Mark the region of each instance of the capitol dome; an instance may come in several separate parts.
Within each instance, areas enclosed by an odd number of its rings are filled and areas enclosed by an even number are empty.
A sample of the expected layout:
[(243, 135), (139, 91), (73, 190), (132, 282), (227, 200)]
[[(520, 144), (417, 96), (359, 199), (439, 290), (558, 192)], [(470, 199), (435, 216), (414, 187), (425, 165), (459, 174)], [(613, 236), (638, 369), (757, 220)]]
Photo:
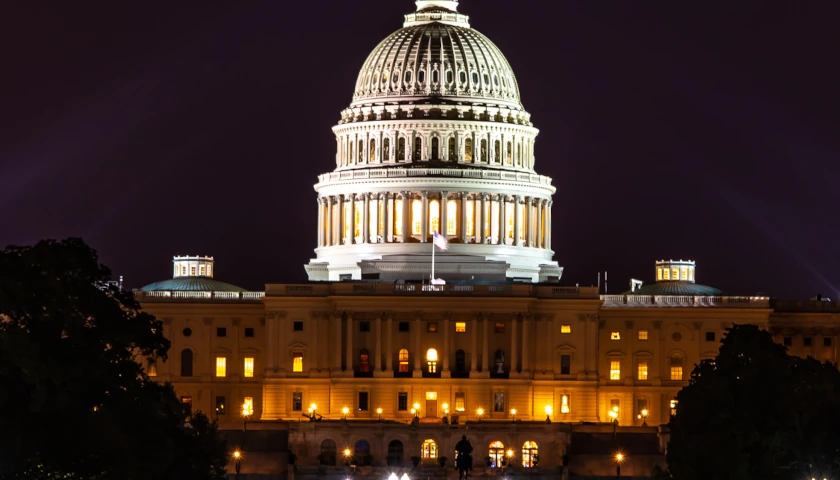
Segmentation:
[(370, 262), (407, 280), (422, 270), (436, 232), (450, 244), (446, 254), (464, 261), (443, 262), (463, 278), (479, 278), (465, 274), (466, 265), (478, 265), (477, 258), (493, 264), (493, 271), (504, 266), (502, 281), (558, 281), (563, 270), (552, 260), (551, 233), (552, 179), (535, 172), (535, 139), (539, 133), (521, 103), (517, 81), (504, 55), (489, 39), (471, 27), (468, 17), (458, 12), (458, 0), (416, 0), (416, 12), (405, 15), (404, 25), (376, 46), (360, 70), (351, 101), (332, 130), (336, 139), (335, 170), (318, 176), (318, 223), (316, 257), (305, 267), (311, 281), (359, 280)]

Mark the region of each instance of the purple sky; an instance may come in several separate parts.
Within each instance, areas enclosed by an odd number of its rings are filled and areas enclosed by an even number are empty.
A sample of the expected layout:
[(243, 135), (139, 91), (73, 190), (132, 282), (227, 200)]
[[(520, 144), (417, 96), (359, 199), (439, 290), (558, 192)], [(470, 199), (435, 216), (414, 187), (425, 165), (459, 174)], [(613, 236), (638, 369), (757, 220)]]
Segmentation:
[[(218, 278), (256, 290), (271, 282), (301, 282), (315, 243), (316, 203), (312, 183), (334, 167), (335, 144), (331, 129), (349, 103), (358, 70), (375, 45), (402, 24), (402, 15), (415, 9), (411, 0), (330, 1), (203, 2), (192, 8), (173, 3), (162, 10), (149, 3), (103, 2), (96, 8), (72, 2), (22, 2), (6, 5), (0, 23), (0, 245), (33, 243), (42, 238), (83, 237), (131, 288), (170, 276), (172, 254), (215, 255)], [(630, 276), (651, 281), (655, 259), (690, 258), (698, 261), (698, 280), (731, 293), (803, 298), (818, 293), (840, 298), (837, 213), (840, 202), (840, 63), (838, 59), (840, 3), (828, 1), (792, 2), (544, 1), (462, 0), (460, 10), (504, 52), (516, 73), (524, 104), (541, 132), (536, 144), (537, 172), (555, 178), (553, 245), (567, 284), (593, 284), (599, 271), (609, 270), (611, 294), (626, 290)]]

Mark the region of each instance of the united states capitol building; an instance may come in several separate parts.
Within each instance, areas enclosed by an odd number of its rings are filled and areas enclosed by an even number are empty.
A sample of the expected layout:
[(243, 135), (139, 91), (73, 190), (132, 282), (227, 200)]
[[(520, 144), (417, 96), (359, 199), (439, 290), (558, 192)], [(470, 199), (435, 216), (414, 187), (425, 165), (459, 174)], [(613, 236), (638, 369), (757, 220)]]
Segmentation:
[[(222, 281), (225, 260), (202, 256), (174, 256), (172, 277), (135, 291), (141, 306), (161, 320), (172, 345), (168, 360), (145, 359), (147, 372), (158, 380), (172, 382), (182, 402), (218, 421), (233, 446), (242, 450), (241, 473), (293, 475), (308, 478), (385, 478), (392, 473), (414, 477), (453, 475), (454, 445), (465, 435), (473, 447), (474, 474), (558, 478), (615, 474), (612, 452), (625, 452), (622, 474), (644, 476), (663, 461), (669, 415), (678, 407), (675, 398), (698, 361), (714, 357), (726, 328), (734, 323), (756, 324), (768, 329), (794, 353), (836, 362), (840, 306), (830, 302), (779, 302), (766, 297), (732, 296), (698, 282), (702, 267), (689, 260), (651, 260), (650, 281), (633, 283), (622, 295), (601, 295), (597, 287), (565, 286), (551, 247), (553, 180), (538, 173), (534, 147), (539, 132), (522, 103), (516, 77), (500, 49), (471, 26), (456, 0), (419, 0), (400, 28), (377, 45), (361, 67), (350, 103), (335, 126), (336, 152), (333, 170), (316, 178), (318, 228), (314, 235), (315, 256), (305, 265), (309, 284), (267, 284), (262, 292), (251, 292)], [(432, 242), (436, 231), (447, 241), (444, 252)], [(296, 456), (295, 469), (287, 466), (287, 450)]]

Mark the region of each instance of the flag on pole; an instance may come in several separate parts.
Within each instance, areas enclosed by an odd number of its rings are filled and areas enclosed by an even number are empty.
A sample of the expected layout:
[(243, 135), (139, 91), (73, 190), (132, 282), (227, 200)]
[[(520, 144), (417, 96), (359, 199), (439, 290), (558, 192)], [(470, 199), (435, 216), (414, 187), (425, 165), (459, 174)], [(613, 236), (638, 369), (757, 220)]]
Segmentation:
[(433, 243), (443, 251), (447, 250), (448, 248), (448, 243), (445, 237), (441, 235), (436, 231), (435, 230), (433, 237)]

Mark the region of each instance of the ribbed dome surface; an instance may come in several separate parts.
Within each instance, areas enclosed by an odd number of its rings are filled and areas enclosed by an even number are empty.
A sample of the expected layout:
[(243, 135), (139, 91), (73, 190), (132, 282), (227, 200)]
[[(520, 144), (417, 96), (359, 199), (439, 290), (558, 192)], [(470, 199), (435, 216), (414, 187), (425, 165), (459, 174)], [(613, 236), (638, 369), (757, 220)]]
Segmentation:
[(469, 101), (471, 97), (484, 103), (489, 100), (522, 110), (518, 87), (512, 69), (499, 49), (486, 37), (473, 28), (434, 22), (405, 27), (392, 34), (380, 43), (369, 56), (359, 74), (354, 95), (354, 105), (374, 102), (393, 101), (417, 101), (429, 97), (453, 97), (457, 101)]
[(157, 282), (145, 286), (139, 289), (145, 291), (214, 291), (237, 292), (243, 292), (247, 291), (246, 289), (224, 282), (207, 277), (180, 277)]
[(706, 296), (714, 296), (723, 295), (722, 291), (716, 288), (691, 282), (672, 281), (666, 282), (658, 282), (653, 284), (645, 285), (633, 292), (624, 292), (624, 294), (645, 295)]

